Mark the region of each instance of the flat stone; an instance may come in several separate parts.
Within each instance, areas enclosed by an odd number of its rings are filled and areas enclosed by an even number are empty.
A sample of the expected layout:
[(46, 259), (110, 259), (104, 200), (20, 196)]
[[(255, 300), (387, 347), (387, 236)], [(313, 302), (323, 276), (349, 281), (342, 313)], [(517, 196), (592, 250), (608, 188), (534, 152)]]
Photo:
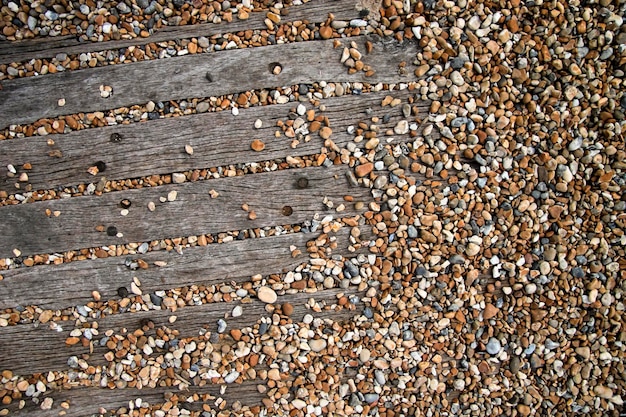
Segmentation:
[(322, 350), (326, 348), (327, 344), (326, 340), (322, 339), (314, 339), (308, 341), (308, 344), (312, 351), (317, 353), (322, 351)]
[(277, 295), (274, 290), (268, 287), (264, 286), (257, 291), (257, 297), (263, 302), (269, 304), (275, 303), (277, 299)]

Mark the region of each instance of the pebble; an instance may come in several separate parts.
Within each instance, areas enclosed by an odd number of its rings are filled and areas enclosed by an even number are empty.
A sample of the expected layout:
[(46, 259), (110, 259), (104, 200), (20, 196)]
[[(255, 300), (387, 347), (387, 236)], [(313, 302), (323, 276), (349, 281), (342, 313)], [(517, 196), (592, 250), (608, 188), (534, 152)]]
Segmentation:
[(502, 348), (500, 341), (498, 339), (491, 337), (493, 338), (490, 338), (486, 346), (486, 350), (489, 354), (493, 356), (497, 355), (501, 352)]
[(276, 302), (277, 300), (277, 295), (274, 290), (268, 287), (264, 286), (259, 288), (257, 292), (257, 296), (259, 299), (261, 301), (268, 304), (272, 304)]
[(253, 151), (259, 152), (263, 151), (265, 149), (265, 145), (263, 141), (256, 139), (252, 141), (250, 146)]
[(172, 176), (172, 181), (173, 183), (178, 184), (182, 183), (186, 181), (186, 177), (185, 174), (181, 173), (173, 173)]
[(318, 353), (325, 349), (327, 347), (327, 343), (326, 340), (322, 339), (312, 339), (314, 340), (309, 340), (308, 343), (309, 346), (313, 352)]

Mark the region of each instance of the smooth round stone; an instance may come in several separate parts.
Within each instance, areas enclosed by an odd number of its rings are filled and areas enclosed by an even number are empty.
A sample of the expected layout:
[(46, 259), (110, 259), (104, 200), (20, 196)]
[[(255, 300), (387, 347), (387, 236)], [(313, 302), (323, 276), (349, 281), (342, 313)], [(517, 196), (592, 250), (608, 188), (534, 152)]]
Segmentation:
[(359, 358), (361, 362), (366, 362), (370, 359), (371, 355), (371, 354), (370, 350), (365, 348), (366, 349), (362, 349), (359, 355)]
[(265, 286), (258, 289), (257, 293), (257, 297), (263, 302), (269, 304), (275, 303), (277, 299), (277, 294), (270, 288)]
[(499, 354), (502, 349), (502, 348), (501, 344), (499, 340), (493, 337), (491, 338), (490, 338), (486, 346), (486, 351), (491, 355), (495, 355)]

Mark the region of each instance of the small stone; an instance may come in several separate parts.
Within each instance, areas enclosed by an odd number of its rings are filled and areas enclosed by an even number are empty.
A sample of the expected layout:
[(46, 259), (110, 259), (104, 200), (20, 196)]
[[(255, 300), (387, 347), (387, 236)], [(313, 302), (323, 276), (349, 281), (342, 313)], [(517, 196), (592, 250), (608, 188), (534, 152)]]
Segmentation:
[(263, 123), (261, 119), (256, 119), (254, 123), (254, 127), (257, 129), (260, 129), (263, 125)]
[(480, 252), (481, 248), (480, 246), (472, 242), (471, 242), (467, 245), (466, 250), (465, 254), (470, 257), (472, 256), (475, 256)]
[(277, 294), (271, 288), (264, 286), (257, 291), (257, 296), (259, 300), (265, 303), (270, 304), (275, 303), (277, 299)]
[(169, 192), (167, 196), (167, 200), (168, 202), (172, 202), (176, 200), (177, 198), (177, 194), (178, 194), (176, 190), (173, 190)]
[(282, 306), (282, 311), (284, 315), (289, 316), (292, 314), (293, 314), (294, 308), (292, 304), (288, 303), (284, 303)]
[(186, 144), (185, 147), (185, 152), (189, 155), (193, 155), (194, 151), (192, 146), (188, 144)]
[(407, 121), (405, 120), (400, 120), (394, 128), (394, 133), (399, 135), (406, 134), (409, 132), (409, 125)]
[(239, 317), (243, 314), (243, 310), (241, 306), (239, 305), (234, 307), (231, 313), (232, 317)]
[(483, 313), (483, 317), (486, 321), (496, 316), (499, 310), (499, 309), (489, 302), (487, 305), (486, 303), (485, 309)]
[(263, 141), (256, 139), (254, 140), (253, 140), (250, 146), (253, 151), (259, 152), (263, 151), (265, 149), (265, 145)]
[(322, 351), (322, 350), (326, 348), (327, 344), (326, 340), (322, 339), (313, 339), (308, 342), (309, 346), (310, 347), (312, 351), (317, 353)]
[(450, 80), (457, 86), (463, 86), (465, 82), (461, 74), (457, 71), (453, 71), (450, 75)]
[(494, 356), (500, 353), (500, 352), (502, 348), (501, 344), (499, 340), (493, 337), (491, 338), (490, 338), (486, 346), (486, 350), (490, 355)]
[(319, 30), (320, 37), (323, 39), (330, 39), (332, 36), (333, 32), (331, 27), (329, 26), (321, 26)]
[(173, 173), (172, 175), (172, 179), (173, 183), (178, 184), (182, 183), (186, 181), (186, 177), (184, 174), (180, 173)]
[(236, 371), (233, 371), (224, 377), (224, 382), (228, 384), (235, 382), (235, 380), (239, 377), (240, 373)]
[(322, 139), (329, 139), (332, 134), (332, 129), (326, 126), (324, 126), (319, 130), (319, 134)]
[(292, 402), (293, 407), (299, 410), (303, 409), (307, 406), (306, 402), (300, 399), (294, 399)]
[(367, 175), (373, 171), (374, 165), (370, 162), (366, 162), (368, 163), (362, 164), (360, 165), (355, 168), (355, 172), (358, 177), (363, 177)]
[(613, 390), (605, 386), (600, 385), (596, 385), (594, 388), (594, 393), (598, 396), (602, 398), (609, 399), (613, 397)]

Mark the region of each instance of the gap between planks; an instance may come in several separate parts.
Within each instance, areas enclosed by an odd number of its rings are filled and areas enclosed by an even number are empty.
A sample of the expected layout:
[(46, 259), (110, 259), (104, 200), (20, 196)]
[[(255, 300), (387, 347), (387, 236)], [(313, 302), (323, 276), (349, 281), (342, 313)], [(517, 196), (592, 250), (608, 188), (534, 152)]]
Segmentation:
[[(15, 186), (17, 178), (23, 172), (28, 173), (28, 183), (20, 183), (22, 188), (28, 185), (34, 190), (49, 189), (86, 183), (96, 183), (103, 177), (111, 181), (199, 169), (278, 159), (288, 156), (297, 157), (319, 153), (325, 142), (316, 133), (312, 133), (310, 142), (302, 141), (295, 149), (291, 147), (291, 139), (282, 134), (278, 138), (273, 134), (281, 129), (275, 126), (278, 121), (288, 120), (290, 111), (300, 103), (291, 103), (252, 107), (240, 110), (239, 116), (234, 116), (228, 111), (198, 114), (136, 123), (81, 130), (70, 133), (0, 141), (0, 189), (12, 193), (22, 191)], [(302, 103), (306, 108), (315, 110), (317, 115), (327, 116), (334, 133), (331, 138), (337, 146), (344, 147), (355, 138), (346, 131), (348, 126), (372, 119), (365, 111), (372, 109), (372, 115), (379, 116), (381, 132), (391, 129), (403, 118), (401, 107), (381, 107), (381, 101), (388, 95), (405, 101), (416, 93), (405, 89), (328, 98), (320, 101), (327, 108), (323, 112), (309, 103)], [(419, 100), (413, 104), (418, 116), (427, 116), (431, 102)], [(106, 171), (93, 176), (86, 171), (98, 161), (106, 162)], [(381, 136), (382, 142), (395, 138), (391, 145), (414, 139), (408, 135)], [(254, 152), (249, 145), (254, 138), (266, 143), (263, 152)], [(7, 177), (9, 163), (19, 170), (15, 177)], [(257, 118), (264, 124), (260, 129), (253, 128)], [(187, 144), (193, 147), (193, 156), (184, 151)], [(33, 166), (29, 171), (22, 171), (22, 166), (27, 163)], [(53, 158), (48, 154), (52, 150), (63, 156)], [(433, 129), (431, 137), (438, 138), (438, 129)], [(112, 135), (116, 135), (121, 141), (111, 142)], [(421, 125), (416, 133), (421, 134), (425, 126)], [(383, 123), (383, 116), (389, 116), (389, 122)], [(48, 140), (54, 140), (54, 146), (48, 146)], [(228, 134), (223, 130), (228, 125)]]
[[(230, 50), (218, 53), (193, 55), (74, 71), (5, 81), (0, 96), (0, 128), (11, 124), (30, 123), (42, 118), (118, 108), (141, 103), (225, 95), (233, 92), (298, 84), (306, 84), (321, 80), (337, 82), (406, 82), (415, 80), (411, 70), (399, 71), (402, 63), (412, 62), (418, 49), (416, 42), (410, 41), (399, 42), (372, 36), (373, 50), (370, 54), (365, 54), (366, 36), (340, 39), (344, 46), (355, 41), (363, 55), (363, 62), (371, 66), (377, 73), (367, 78), (362, 71), (351, 75), (340, 61), (342, 49), (333, 47), (335, 40), (315, 41)], [(112, 96), (103, 99), (99, 93), (102, 85), (112, 87)], [(276, 76), (272, 71), (274, 62), (279, 62), (283, 71)], [(60, 98), (66, 99), (63, 107), (57, 106)], [(206, 72), (211, 74), (212, 82), (207, 81)]]
[[(90, 247), (126, 244), (130, 242), (142, 242), (175, 237), (217, 233), (229, 230), (245, 230), (289, 223), (296, 224), (313, 219), (315, 215), (324, 216), (331, 213), (335, 218), (354, 216), (361, 211), (354, 209), (354, 204), (342, 201), (348, 194), (356, 201), (368, 202), (371, 198), (369, 189), (362, 187), (350, 187), (346, 174), (351, 168), (345, 165), (329, 167), (300, 168), (241, 176), (106, 193), (101, 196), (87, 196), (0, 207), (0, 218), (5, 219), (0, 225), (0, 257), (13, 257), (17, 248), (23, 256), (46, 253), (53, 253)], [(345, 211), (330, 210), (322, 203), (325, 197), (336, 203), (335, 207), (345, 202)], [(127, 216), (122, 216), (119, 204), (122, 199), (128, 199), (132, 203)], [(123, 237), (109, 236), (107, 232), (96, 230), (99, 226), (115, 228)], [(308, 188), (298, 188), (296, 183), (301, 177), (308, 180)], [(249, 213), (242, 209), (244, 202), (256, 215), (256, 219), (249, 219)], [(166, 198), (175, 194), (175, 201), (158, 202), (160, 198)], [(150, 212), (147, 208), (149, 201), (156, 204), (155, 212)], [(46, 215), (46, 210), (61, 212), (58, 217)], [(213, 189), (220, 195), (213, 199), (209, 193)]]
[[(102, 42), (81, 41), (75, 36), (65, 36), (61, 38), (38, 38), (30, 40), (0, 42), (0, 65), (18, 62), (26, 62), (34, 59), (51, 58), (62, 52), (68, 55), (127, 48), (133, 46), (141, 46), (146, 44), (195, 38), (203, 36), (208, 37), (215, 35), (251, 30), (262, 30), (267, 28), (264, 22), (268, 10), (251, 12), (249, 19), (245, 20), (234, 19), (231, 23), (223, 22), (219, 24), (205, 23), (183, 26), (166, 26), (157, 30), (150, 36), (146, 38), (138, 37), (131, 39), (117, 40)], [(355, 0), (312, 0), (304, 4), (296, 6), (289, 6), (284, 9), (288, 11), (287, 15), (282, 16), (282, 23), (306, 20), (311, 23), (321, 23), (327, 20), (328, 13), (332, 13), (336, 20), (350, 20), (359, 17)]]

